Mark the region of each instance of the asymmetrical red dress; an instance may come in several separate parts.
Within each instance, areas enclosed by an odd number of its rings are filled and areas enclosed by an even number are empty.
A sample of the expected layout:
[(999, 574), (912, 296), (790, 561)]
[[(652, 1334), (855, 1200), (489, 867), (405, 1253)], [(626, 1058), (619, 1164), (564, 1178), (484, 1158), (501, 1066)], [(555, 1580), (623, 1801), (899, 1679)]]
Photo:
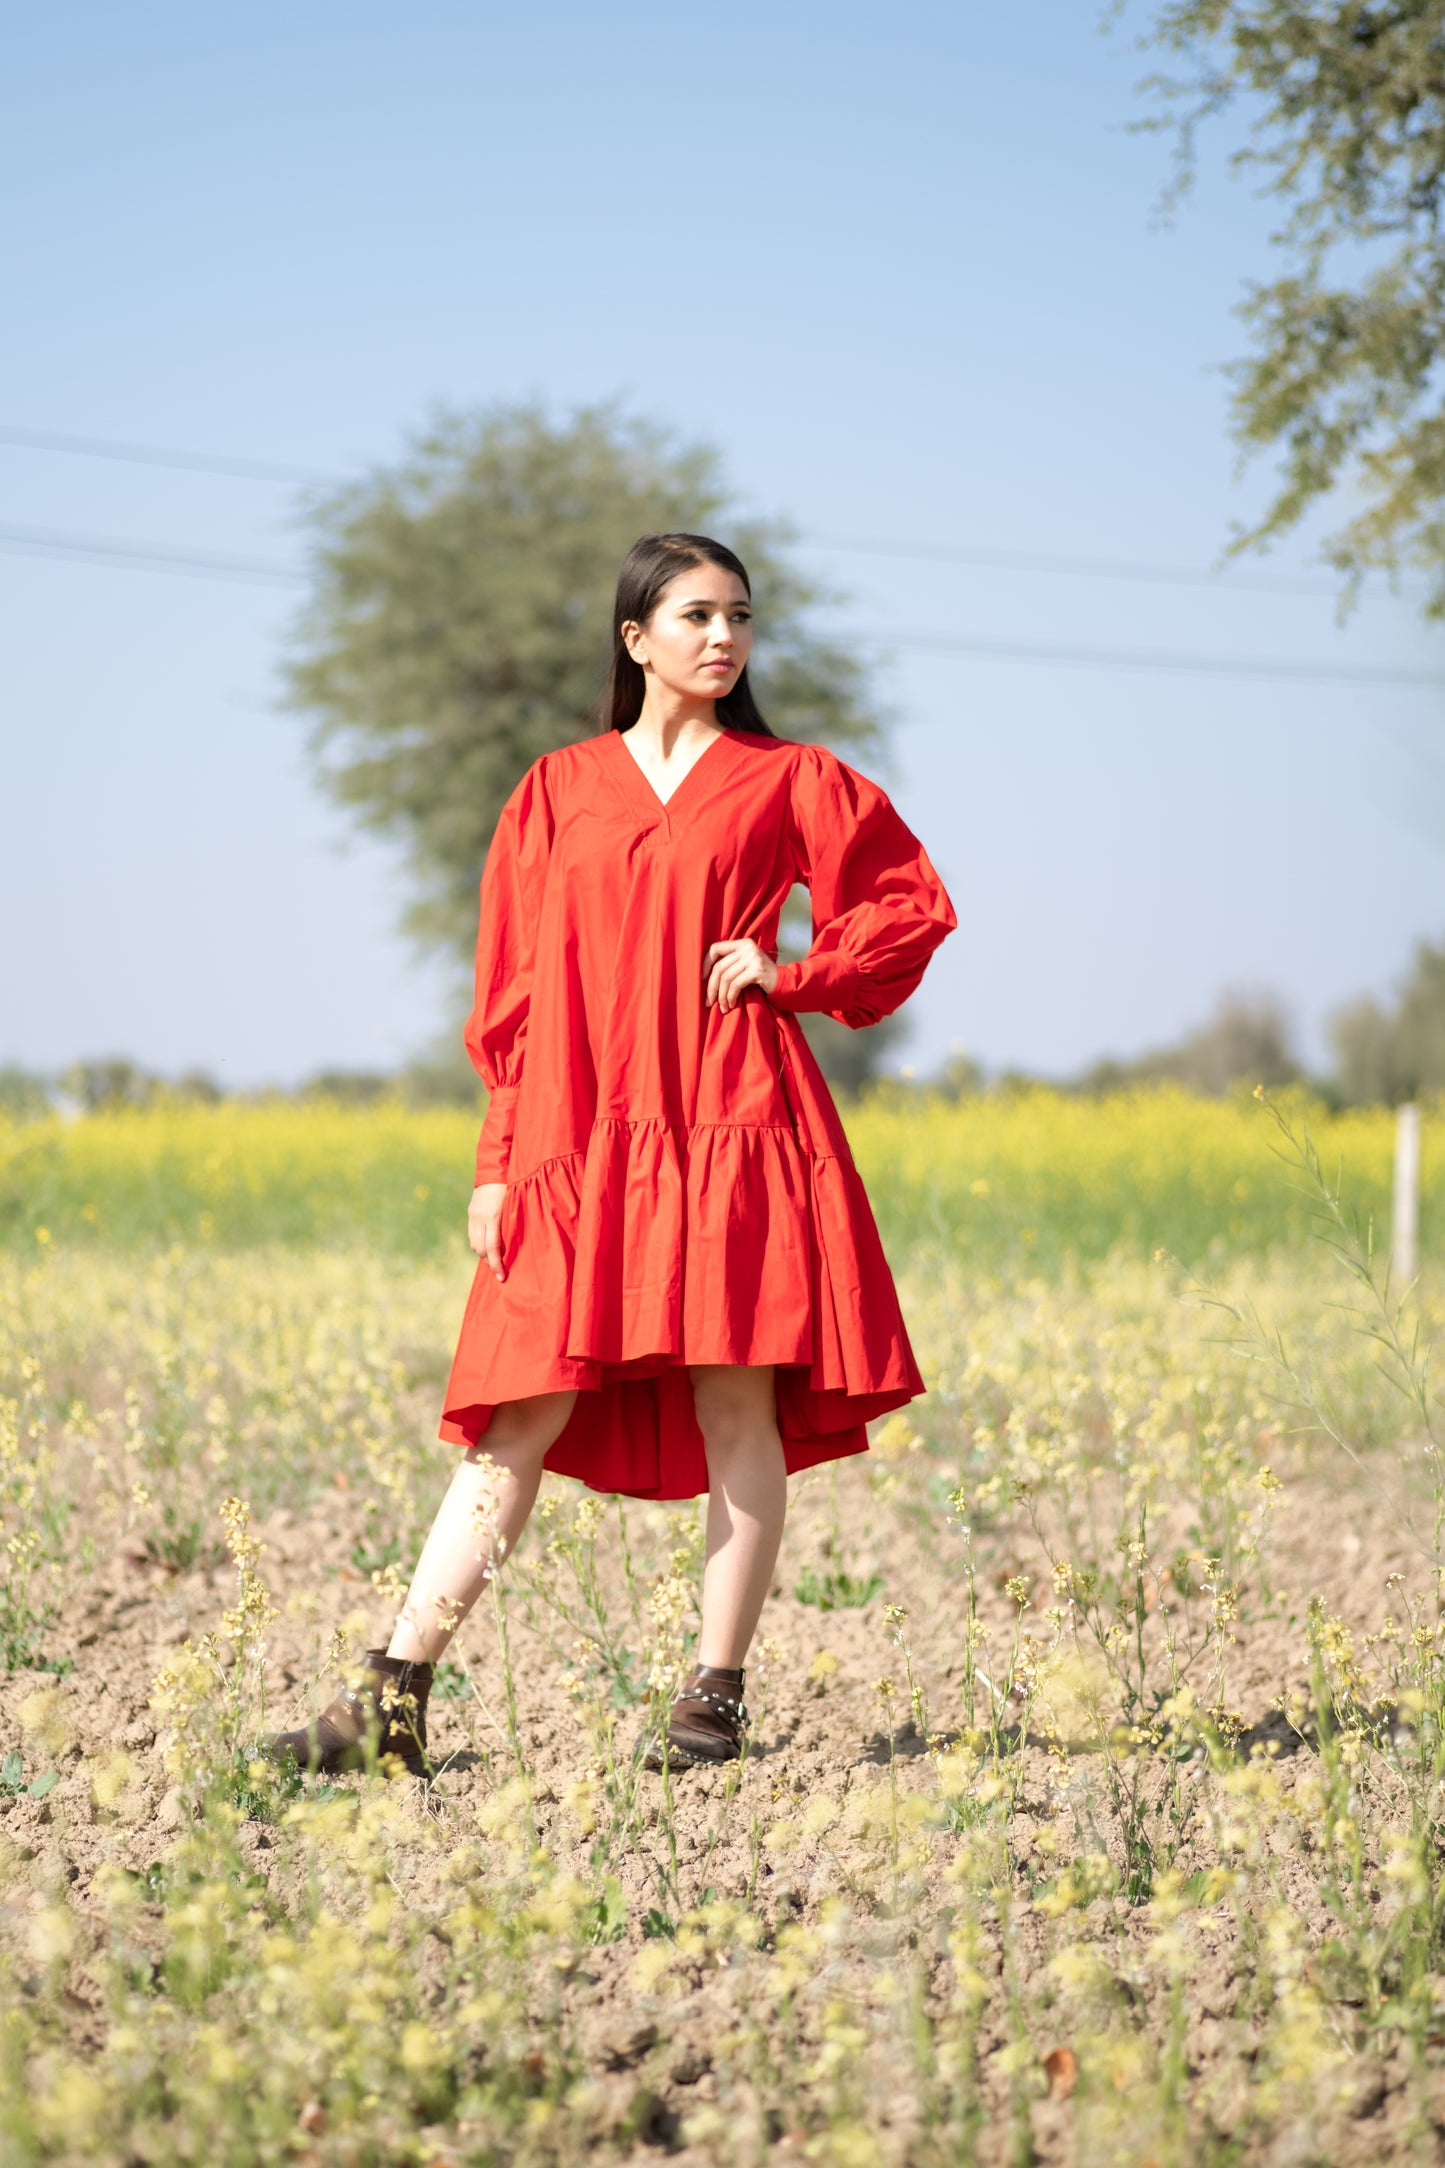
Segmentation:
[[(709, 1482), (686, 1364), (774, 1365), (778, 1421), (789, 1471), (867, 1450), (866, 1423), (924, 1391), (872, 1211), (834, 1103), (796, 1015), (818, 1010), (860, 1028), (897, 1009), (919, 985), (930, 955), (958, 920), (926, 852), (878, 786), (823, 747), (730, 728), (718, 733), (664, 804), (615, 728), (538, 757), (504, 804), (482, 875), (475, 1001), (464, 1040), (490, 1095), (476, 1158), (476, 1182), (507, 1182), (500, 1227), (504, 1280), (479, 1260), (446, 1393), (440, 1436), (461, 1445), (481, 1440), (498, 1403), (557, 1389), (582, 1389), (545, 1464), (600, 1491), (674, 1500), (704, 1493)], [(781, 964), (772, 994), (750, 985), (730, 1012), (705, 1004), (704, 954), (715, 940), (750, 937), (775, 957), (780, 909), (796, 881), (810, 890), (815, 938), (805, 959)]]

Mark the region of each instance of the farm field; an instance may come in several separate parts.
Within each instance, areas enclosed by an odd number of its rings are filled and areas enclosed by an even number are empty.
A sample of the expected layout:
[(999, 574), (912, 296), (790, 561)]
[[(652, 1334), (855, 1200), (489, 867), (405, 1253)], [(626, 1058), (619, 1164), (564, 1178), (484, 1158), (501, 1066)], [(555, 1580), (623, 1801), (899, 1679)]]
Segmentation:
[[(868, 1457), (796, 1478), (786, 1547), (747, 1676), (753, 1746), (739, 1769), (655, 1777), (640, 1767), (648, 1725), (694, 1631), (700, 1511), (602, 1499), (554, 1479), (491, 1607), (469, 1620), (432, 1703), (440, 1781), (286, 1782), (254, 1759), (255, 1741), (380, 1631), (451, 1463), (434, 1421), (472, 1261), (429, 1210), (467, 1172), (473, 1124), (459, 1117), (280, 1109), (161, 1112), (7, 1135), (0, 1287), (0, 2122), (6, 2163), (496, 2162), (1154, 2163), (1435, 2161), (1445, 2136), (1445, 1664), (1439, 1572), (1442, 1483), (1422, 1356), (1443, 1307), (1432, 1268), (1399, 1319), (1372, 1267), (1265, 1109), (1153, 1095), (1097, 1108), (1048, 1096), (919, 1111), (879, 1102), (849, 1116), (930, 1393), (875, 1427)], [(1376, 1210), (1389, 1175), (1388, 1117), (1311, 1118), (1327, 1177)]]
[[(1301, 1246), (1309, 1240), (1311, 1208), (1276, 1155), (1274, 1125), (1252, 1100), (1209, 1101), (1166, 1086), (1091, 1100), (1040, 1088), (952, 1100), (882, 1083), (842, 1113), (890, 1255), (901, 1262), (921, 1245), (955, 1254), (980, 1271), (1055, 1270), (1066, 1260), (1164, 1248), (1190, 1264)], [(146, 1249), (175, 1242), (223, 1251), (283, 1244), (367, 1246), (395, 1257), (454, 1255), (469, 1188), (480, 1109), (411, 1110), (397, 1103), (232, 1102), (213, 1107), (182, 1102), (77, 1119), (0, 1120), (0, 1244), (26, 1256), (53, 1246)], [(1350, 1200), (1363, 1219), (1388, 1222), (1394, 1116), (1380, 1107), (1330, 1114), (1323, 1106), (1297, 1102), (1329, 1173), (1347, 1169)], [(1445, 1222), (1445, 1120), (1426, 1112), (1422, 1174), (1425, 1233)]]

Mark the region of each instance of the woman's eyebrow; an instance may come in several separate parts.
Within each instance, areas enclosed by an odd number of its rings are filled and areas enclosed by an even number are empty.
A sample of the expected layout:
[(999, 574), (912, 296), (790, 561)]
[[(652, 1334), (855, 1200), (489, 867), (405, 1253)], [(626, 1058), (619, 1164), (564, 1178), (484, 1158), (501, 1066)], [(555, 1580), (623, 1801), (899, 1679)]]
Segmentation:
[(731, 604), (724, 604), (719, 597), (697, 597), (678, 605), (683, 608), (706, 607), (720, 607), (751, 608), (750, 598), (736, 598)]

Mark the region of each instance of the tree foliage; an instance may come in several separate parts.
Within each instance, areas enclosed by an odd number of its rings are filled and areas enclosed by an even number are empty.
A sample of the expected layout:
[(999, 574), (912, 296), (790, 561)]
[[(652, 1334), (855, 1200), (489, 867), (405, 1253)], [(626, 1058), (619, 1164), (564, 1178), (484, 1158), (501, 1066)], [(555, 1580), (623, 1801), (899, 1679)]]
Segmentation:
[(767, 719), (782, 736), (819, 741), (876, 760), (884, 744), (860, 661), (808, 627), (807, 610), (826, 596), (787, 562), (787, 529), (739, 517), (709, 448), (685, 445), (610, 405), (587, 408), (556, 425), (534, 404), (442, 415), (398, 463), (310, 503), (316, 546), (314, 593), (298, 628), (288, 671), (290, 699), (315, 717), (311, 747), (324, 788), (367, 829), (403, 845), (414, 893), (404, 923), (416, 938), (469, 962), (476, 932), (476, 889), (487, 845), (506, 796), (536, 756), (591, 733), (587, 715), (606, 675), (615, 577), (625, 552), (642, 532), (679, 529), (714, 533), (740, 551), (754, 581), (758, 644), (752, 675)]
[(1287, 1017), (1277, 997), (1269, 992), (1227, 991), (1220, 995), (1213, 1016), (1173, 1045), (1153, 1050), (1130, 1062), (1107, 1058), (1093, 1065), (1077, 1082), (1084, 1091), (1109, 1092), (1169, 1080), (1204, 1095), (1223, 1096), (1244, 1082), (1275, 1087), (1296, 1079), (1301, 1073)]
[(1341, 1096), (1352, 1103), (1402, 1102), (1426, 1093), (1445, 1092), (1445, 944), (1417, 943), (1413, 964), (1393, 1006), (1387, 1007), (1367, 996), (1342, 1008), (1331, 1021), (1330, 1036), (1336, 1059), (1336, 1073)]
[(1445, 617), (1445, 250), (1440, 221), (1445, 178), (1445, 0), (1166, 0), (1142, 41), (1186, 64), (1184, 74), (1154, 74), (1145, 86), (1163, 101), (1151, 124), (1177, 128), (1177, 197), (1192, 180), (1200, 122), (1241, 103), (1251, 119), (1250, 138), (1232, 159), (1283, 205), (1283, 220), (1272, 237), (1285, 262), (1277, 279), (1249, 284), (1240, 312), (1252, 335), (1252, 352), (1233, 365), (1233, 431), (1245, 452), (1274, 449), (1281, 460), (1278, 486), (1262, 519), (1237, 534), (1232, 552), (1261, 545), (1291, 529), (1342, 487), (1355, 509), (1322, 545), (1322, 556), (1343, 575), (1342, 608), (1348, 608), (1366, 571), (1416, 564), (1430, 575), (1427, 614)]

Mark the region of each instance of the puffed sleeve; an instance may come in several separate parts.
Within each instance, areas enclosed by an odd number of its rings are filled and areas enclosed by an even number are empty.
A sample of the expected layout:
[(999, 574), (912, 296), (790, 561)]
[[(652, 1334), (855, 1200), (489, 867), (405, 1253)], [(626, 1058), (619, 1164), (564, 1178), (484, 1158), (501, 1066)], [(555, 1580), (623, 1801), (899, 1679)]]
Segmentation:
[(545, 754), (523, 775), (503, 807), (486, 857), (481, 883), (474, 1005), (464, 1028), (464, 1041), (472, 1062), (488, 1089), (488, 1102), (476, 1153), (476, 1185), (506, 1180), (526, 1040), (536, 938), (553, 832), (553, 814), (543, 771)]
[(959, 923), (950, 899), (924, 849), (878, 786), (821, 746), (807, 746), (798, 761), (792, 793), (797, 877), (811, 890), (814, 939), (806, 957), (781, 964), (769, 998), (781, 1010), (827, 1013), (854, 1029), (872, 1025), (899, 1007), (919, 985), (932, 952)]

